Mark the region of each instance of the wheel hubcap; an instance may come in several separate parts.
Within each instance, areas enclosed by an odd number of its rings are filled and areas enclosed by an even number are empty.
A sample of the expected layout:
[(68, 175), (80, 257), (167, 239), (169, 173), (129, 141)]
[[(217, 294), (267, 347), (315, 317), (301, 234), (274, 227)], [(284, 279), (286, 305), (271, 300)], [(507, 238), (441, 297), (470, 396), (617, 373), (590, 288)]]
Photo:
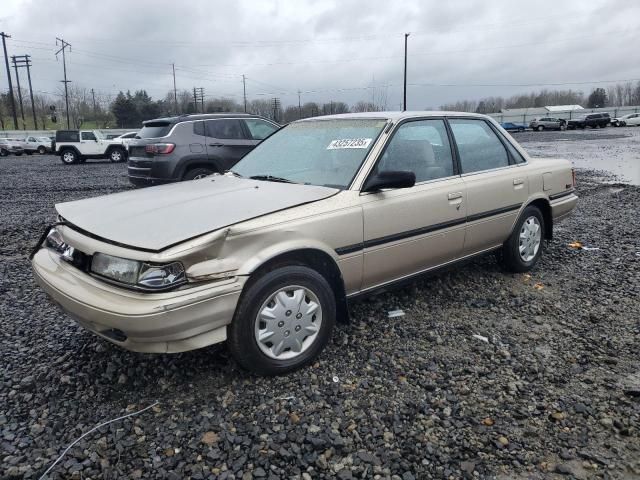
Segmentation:
[(519, 253), (522, 260), (526, 262), (533, 260), (538, 252), (541, 244), (541, 239), (542, 229), (538, 218), (534, 216), (529, 216), (522, 225), (519, 237)]
[(299, 286), (289, 286), (278, 290), (267, 298), (260, 308), (255, 321), (255, 339), (261, 351), (270, 358), (281, 360), (286, 360), (296, 357), (304, 352), (313, 344), (316, 339), (322, 323), (322, 309), (316, 295), (307, 288)]
[(64, 158), (65, 162), (70, 163), (74, 160), (74, 158), (73, 154), (69, 153), (65, 153), (63, 156), (63, 160)]
[(111, 154), (111, 158), (115, 161), (120, 161), (121, 157), (121, 153), (116, 151)]

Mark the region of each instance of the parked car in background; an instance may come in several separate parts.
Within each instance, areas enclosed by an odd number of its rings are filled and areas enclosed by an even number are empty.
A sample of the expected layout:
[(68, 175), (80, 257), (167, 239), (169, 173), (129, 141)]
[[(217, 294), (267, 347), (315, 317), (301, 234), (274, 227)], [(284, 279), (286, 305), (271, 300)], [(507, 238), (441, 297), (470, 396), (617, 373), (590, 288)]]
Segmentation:
[[(227, 340), (230, 352), (244, 368), (263, 374), (283, 373), (313, 362), (329, 341), (335, 321), (348, 319), (347, 302), (480, 254), (498, 251), (505, 268), (516, 273), (531, 270), (542, 256), (544, 240), (550, 240), (557, 222), (569, 215), (577, 203), (572, 166), (568, 160), (530, 157), (494, 120), (484, 115), (448, 112), (372, 112), (305, 119), (290, 123), (252, 150), (227, 173), (192, 181), (57, 204), (57, 223), (46, 231), (31, 257), (36, 281), (82, 327), (128, 350), (162, 353), (187, 351)], [(157, 130), (152, 149), (166, 149), (172, 134), (190, 136), (197, 123), (212, 120), (201, 117), (154, 121), (144, 127)], [(235, 117), (235, 121), (258, 122), (257, 118)]]
[(17, 140), (5, 138), (0, 138), (0, 156), (15, 155), (20, 156), (24, 151), (23, 147), (21, 142)]
[(532, 120), (529, 125), (530, 128), (537, 131), (550, 130), (565, 130), (567, 127), (567, 120), (551, 117), (543, 117), (541, 118), (537, 118)]
[(55, 150), (55, 154), (59, 156), (64, 164), (70, 164), (83, 163), (88, 159), (108, 159), (113, 162), (121, 162), (125, 161), (127, 157), (126, 150), (121, 141), (114, 139), (108, 140), (97, 130), (56, 130)]
[(207, 114), (189, 115), (151, 120), (143, 122), (143, 127), (129, 143), (128, 173), (130, 182), (138, 186), (150, 185), (202, 178), (213, 173), (222, 173), (228, 170), (264, 139), (279, 129), (279, 125), (267, 119), (254, 115), (253, 114)]
[(523, 132), (526, 130), (526, 126), (524, 124), (520, 124), (511, 122), (504, 122), (500, 124), (504, 130), (511, 132), (512, 131)]
[(588, 127), (595, 128), (604, 128), (611, 122), (609, 113), (594, 113), (590, 114), (586, 114), (573, 119), (568, 120), (568, 129), (575, 129), (577, 128), (584, 129)]
[(27, 154), (37, 153), (42, 154), (48, 153), (52, 151), (52, 141), (47, 137), (40, 137), (28, 136), (23, 142), (24, 149)]
[(128, 148), (128, 146), (131, 140), (136, 136), (138, 132), (136, 131), (134, 132), (129, 132), (116, 137), (114, 138), (121, 141), (124, 146)]
[(611, 125), (616, 127), (621, 126), (640, 126), (640, 113), (633, 113), (618, 117), (611, 119)]

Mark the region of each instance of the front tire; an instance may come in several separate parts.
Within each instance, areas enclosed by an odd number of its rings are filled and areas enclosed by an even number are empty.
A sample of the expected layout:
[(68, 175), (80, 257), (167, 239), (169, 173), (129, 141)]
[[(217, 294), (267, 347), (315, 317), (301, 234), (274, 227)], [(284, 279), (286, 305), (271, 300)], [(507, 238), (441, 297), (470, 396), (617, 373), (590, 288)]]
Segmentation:
[(73, 149), (62, 150), (60, 157), (62, 162), (67, 165), (75, 164), (79, 162), (80, 160), (79, 156)]
[(9, 155), (9, 151), (4, 149), (0, 149), (0, 156), (7, 156)]
[(39, 148), (38, 146), (38, 152), (40, 155), (44, 155), (46, 152), (46, 148), (44, 146), (40, 146)]
[(197, 167), (199, 168), (194, 168), (186, 172), (183, 178), (183, 181), (202, 179), (214, 173), (211, 169), (203, 167)]
[(545, 227), (543, 215), (537, 207), (533, 206), (528, 206), (524, 210), (516, 223), (510, 236), (503, 245), (502, 250), (502, 260), (506, 269), (510, 271), (519, 273), (531, 270), (535, 265), (539, 259), (542, 253), (542, 247), (545, 236)]
[(119, 163), (125, 161), (126, 157), (126, 155), (123, 149), (119, 148), (115, 148), (110, 151), (109, 156), (110, 161), (114, 163)]
[(233, 321), (229, 327), (228, 346), (234, 358), (243, 368), (261, 375), (275, 375), (293, 371), (310, 363), (319, 355), (329, 341), (336, 317), (336, 303), (334, 293), (326, 279), (316, 271), (305, 266), (287, 265), (271, 270), (250, 283), (243, 294), (237, 306)]
[(541, 125), (537, 127), (536, 130), (540, 132), (542, 132), (544, 130), (544, 126)]

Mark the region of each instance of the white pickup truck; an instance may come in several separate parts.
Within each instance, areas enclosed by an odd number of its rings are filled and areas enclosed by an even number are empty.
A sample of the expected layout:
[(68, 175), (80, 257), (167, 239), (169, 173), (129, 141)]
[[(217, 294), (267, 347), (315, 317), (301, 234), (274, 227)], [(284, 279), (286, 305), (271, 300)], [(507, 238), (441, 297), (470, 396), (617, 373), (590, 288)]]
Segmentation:
[(23, 147), (25, 152), (29, 155), (36, 153), (43, 154), (47, 153), (51, 151), (52, 142), (50, 138), (46, 137), (42, 137), (28, 136), (23, 141)]
[(124, 146), (122, 140), (116, 139), (106, 139), (102, 133), (97, 130), (58, 130), (56, 133), (56, 139), (54, 145), (54, 151), (56, 155), (59, 155), (63, 163), (68, 164), (82, 163), (89, 159), (108, 159), (113, 162), (121, 162), (126, 161), (127, 155), (126, 146)]

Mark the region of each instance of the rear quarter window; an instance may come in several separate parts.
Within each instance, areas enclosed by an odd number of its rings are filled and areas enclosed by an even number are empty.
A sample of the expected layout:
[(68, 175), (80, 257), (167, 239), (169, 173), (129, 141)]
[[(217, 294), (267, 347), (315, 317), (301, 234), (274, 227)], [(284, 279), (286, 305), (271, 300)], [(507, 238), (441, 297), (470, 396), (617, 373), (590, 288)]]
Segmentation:
[(79, 131), (57, 131), (56, 134), (56, 142), (79, 142), (80, 138), (79, 137)]

